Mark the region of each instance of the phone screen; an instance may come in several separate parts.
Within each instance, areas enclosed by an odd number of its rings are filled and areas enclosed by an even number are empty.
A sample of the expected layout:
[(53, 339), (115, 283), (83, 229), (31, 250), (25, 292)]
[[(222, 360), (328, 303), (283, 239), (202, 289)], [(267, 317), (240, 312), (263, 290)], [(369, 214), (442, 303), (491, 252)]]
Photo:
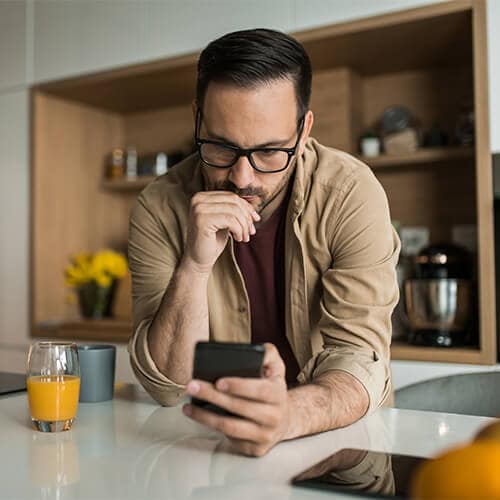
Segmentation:
[[(195, 348), (195, 352), (193, 370), (193, 378), (203, 380), (214, 383), (220, 378), (225, 377), (248, 377), (257, 378), (261, 377), (265, 350), (264, 345), (256, 344), (226, 343), (212, 342), (198, 342)], [(217, 406), (196, 398), (192, 398), (192, 404), (222, 415), (236, 416)]]
[(409, 490), (412, 476), (420, 464), (427, 459), (420, 457), (356, 449), (342, 449), (293, 478), (292, 484), (303, 487), (376, 498), (409, 498)]

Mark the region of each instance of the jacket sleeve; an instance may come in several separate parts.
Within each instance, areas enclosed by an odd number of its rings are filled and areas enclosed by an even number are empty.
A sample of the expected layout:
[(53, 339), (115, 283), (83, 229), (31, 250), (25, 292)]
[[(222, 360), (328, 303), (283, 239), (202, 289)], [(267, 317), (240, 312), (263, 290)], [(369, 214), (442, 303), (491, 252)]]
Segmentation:
[(149, 351), (147, 339), (149, 330), (177, 264), (178, 260), (178, 250), (174, 246), (169, 238), (164, 226), (155, 214), (149, 208), (141, 194), (131, 213), (129, 229), (129, 248), (128, 253), (129, 263), (132, 279), (132, 306), (133, 332), (128, 345), (128, 349), (133, 370), (138, 380), (153, 398), (161, 404), (169, 406), (176, 405), (184, 395), (184, 386), (180, 385), (169, 379), (159, 371), (153, 360)]
[(321, 316), (316, 328), (323, 340), (323, 350), (316, 354), (306, 365), (299, 376), (300, 383), (313, 380), (329, 370), (341, 370), (354, 376), (365, 388), (369, 396), (369, 412), (392, 398), (390, 370), (391, 314), (399, 298), (395, 266), (399, 255), (400, 245), (398, 237), (391, 224), (387, 198), (381, 186), (369, 168), (364, 167), (355, 169), (335, 194), (331, 209), (328, 240), (331, 246), (332, 264), (322, 277), (323, 294), (321, 302)]

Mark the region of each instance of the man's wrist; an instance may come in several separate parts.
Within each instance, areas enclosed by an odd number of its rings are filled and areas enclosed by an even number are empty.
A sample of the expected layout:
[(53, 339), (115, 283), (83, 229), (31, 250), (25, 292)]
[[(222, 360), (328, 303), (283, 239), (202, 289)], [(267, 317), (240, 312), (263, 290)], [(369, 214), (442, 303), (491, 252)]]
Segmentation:
[(207, 280), (210, 275), (213, 266), (206, 266), (200, 265), (188, 257), (183, 257), (180, 262), (179, 266), (177, 270), (178, 273), (187, 275), (195, 279), (201, 278), (202, 279)]
[(299, 424), (300, 414), (300, 409), (297, 404), (296, 397), (296, 393), (292, 390), (287, 390), (287, 407), (286, 422), (283, 436), (282, 441), (294, 439), (300, 436)]

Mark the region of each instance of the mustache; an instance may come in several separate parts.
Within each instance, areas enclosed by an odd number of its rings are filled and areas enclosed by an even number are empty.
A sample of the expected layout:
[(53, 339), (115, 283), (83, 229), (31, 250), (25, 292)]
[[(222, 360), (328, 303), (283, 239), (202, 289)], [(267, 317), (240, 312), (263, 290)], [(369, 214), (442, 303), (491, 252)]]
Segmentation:
[(239, 188), (234, 184), (230, 181), (225, 181), (215, 182), (211, 188), (211, 190), (231, 191), (239, 196), (256, 196), (263, 197), (265, 194), (263, 189), (259, 187), (251, 186), (251, 185), (244, 188)]

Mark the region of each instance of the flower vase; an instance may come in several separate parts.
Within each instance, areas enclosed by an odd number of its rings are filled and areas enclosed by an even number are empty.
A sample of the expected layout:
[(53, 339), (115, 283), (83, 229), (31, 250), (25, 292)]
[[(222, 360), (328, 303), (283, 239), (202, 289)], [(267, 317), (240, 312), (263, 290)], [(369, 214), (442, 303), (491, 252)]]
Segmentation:
[(113, 281), (111, 285), (107, 287), (101, 286), (94, 282), (90, 282), (80, 286), (78, 290), (78, 294), (80, 310), (82, 317), (90, 319), (100, 319), (112, 316), (112, 304), (115, 288), (115, 281)]

